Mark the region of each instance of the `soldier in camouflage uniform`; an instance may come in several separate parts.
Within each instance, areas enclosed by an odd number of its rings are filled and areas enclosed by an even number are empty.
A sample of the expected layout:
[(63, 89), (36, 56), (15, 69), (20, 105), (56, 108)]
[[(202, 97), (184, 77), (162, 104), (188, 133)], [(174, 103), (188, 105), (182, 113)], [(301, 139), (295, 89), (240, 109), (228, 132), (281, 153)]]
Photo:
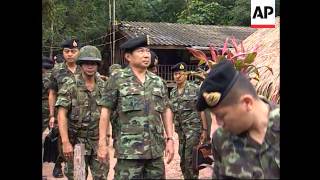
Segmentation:
[[(134, 38), (129, 40), (120, 46), (125, 52), (124, 57), (129, 62), (129, 66), (110, 77), (108, 84), (105, 89), (101, 103), (102, 108), (99, 129), (99, 157), (101, 160), (106, 159), (107, 154), (106, 147), (109, 143), (108, 139), (107, 130), (110, 119), (110, 114), (115, 110), (119, 115), (116, 120), (118, 127), (111, 129), (115, 136), (114, 140), (115, 156), (117, 159), (117, 163), (115, 167), (115, 179), (165, 179), (165, 170), (163, 156), (164, 149), (166, 154), (168, 164), (172, 160), (174, 153), (173, 140), (172, 138), (173, 134), (172, 113), (169, 107), (169, 102), (166, 85), (161, 78), (146, 70), (150, 63), (150, 51), (147, 47), (148, 42), (146, 36)], [(166, 131), (167, 139), (163, 137), (164, 132), (163, 125)]]
[(121, 70), (122, 68), (120, 64), (112, 64), (109, 68), (109, 72), (110, 76), (111, 76), (116, 73), (119, 72), (120, 68)]
[(230, 61), (224, 60), (219, 63), (214, 69), (212, 69), (208, 76), (201, 86), (197, 105), (197, 109), (202, 110), (209, 106), (216, 116), (217, 121), (222, 127), (216, 131), (212, 139), (213, 149), (213, 153), (215, 161), (213, 178), (228, 178), (255, 179), (262, 178), (269, 179), (280, 178), (280, 107), (273, 105), (265, 99), (258, 96), (254, 88), (246, 76), (236, 70)]
[(49, 60), (51, 59), (47, 57), (42, 57), (42, 118), (43, 122), (42, 127), (42, 132), (48, 127), (49, 117), (48, 99), (49, 91), (49, 82), (50, 84), (49, 77), (52, 71), (50, 71), (53, 67), (54, 66), (53, 61)]
[(109, 167), (108, 163), (100, 163), (97, 158), (97, 152), (99, 127), (100, 109), (97, 103), (101, 97), (101, 93), (105, 85), (104, 81), (96, 75), (97, 69), (101, 62), (101, 55), (99, 50), (93, 46), (85, 46), (80, 49), (80, 54), (79, 58), (76, 62), (81, 68), (82, 73), (75, 75), (74, 79), (69, 77), (67, 81), (58, 92), (58, 98), (55, 106), (58, 107), (58, 117), (59, 129), (61, 136), (64, 156), (67, 158), (65, 174), (69, 179), (73, 179), (73, 148), (75, 144), (81, 143), (85, 145), (85, 151), (86, 177), (88, 173), (88, 165), (90, 168), (94, 180), (108, 179), (107, 178)]
[[(80, 73), (81, 72), (80, 67), (75, 62), (79, 55), (79, 41), (76, 39), (69, 39), (65, 41), (64, 41), (61, 46), (63, 49), (63, 54), (64, 62), (62, 63), (56, 63), (53, 69), (50, 77), (49, 94), (49, 123), (50, 127), (53, 127), (56, 122), (56, 118), (55, 106), (57, 95), (58, 90), (59, 90), (69, 77), (75, 78), (74, 77), (75, 75)], [(53, 176), (57, 178), (59, 178), (63, 177), (62, 168), (61, 164), (63, 161), (63, 156), (61, 152), (61, 139), (59, 138), (59, 142), (58, 144), (60, 153), (55, 164), (55, 166), (53, 170)]]
[(201, 135), (201, 144), (205, 141), (208, 128), (207, 129), (206, 119), (201, 119), (200, 113), (204, 114), (201, 112), (197, 112), (196, 108), (196, 104), (197, 96), (199, 90), (199, 86), (191, 82), (187, 81), (186, 69), (187, 65), (184, 62), (174, 65), (171, 69), (174, 75), (174, 79), (176, 83), (176, 87), (174, 87), (170, 93), (170, 102), (172, 110), (174, 114), (174, 118), (175, 130), (179, 137), (179, 145), (180, 165), (183, 175), (185, 179), (197, 179), (199, 172), (192, 169), (192, 155), (193, 147), (199, 144)]
[(154, 51), (150, 51), (151, 55), (151, 62), (148, 68), (149, 71), (154, 73), (155, 74), (159, 73), (157, 72), (157, 68), (158, 62), (159, 62), (158, 57)]

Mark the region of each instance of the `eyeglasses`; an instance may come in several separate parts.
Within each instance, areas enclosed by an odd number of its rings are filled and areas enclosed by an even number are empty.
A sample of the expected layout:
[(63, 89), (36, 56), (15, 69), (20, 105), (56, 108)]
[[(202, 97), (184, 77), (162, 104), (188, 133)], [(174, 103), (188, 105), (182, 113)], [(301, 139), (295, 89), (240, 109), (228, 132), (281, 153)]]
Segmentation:
[(67, 48), (63, 49), (64, 54), (65, 53), (67, 53), (72, 52), (70, 53), (74, 54), (78, 52), (78, 49), (65, 49)]

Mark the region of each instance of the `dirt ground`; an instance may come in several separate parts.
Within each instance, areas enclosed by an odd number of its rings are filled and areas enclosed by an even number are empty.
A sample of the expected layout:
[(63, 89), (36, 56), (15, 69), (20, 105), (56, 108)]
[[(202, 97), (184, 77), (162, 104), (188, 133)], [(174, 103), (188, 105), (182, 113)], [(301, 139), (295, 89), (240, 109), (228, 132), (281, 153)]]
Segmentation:
[[(169, 179), (183, 179), (183, 178), (180, 167), (180, 157), (178, 153), (178, 146), (179, 146), (177, 134), (175, 133), (174, 137), (175, 153), (174, 158), (169, 165), (165, 163), (166, 174), (166, 178)], [(43, 167), (42, 170), (43, 176), (46, 176), (47, 180), (52, 180), (56, 179), (61, 180), (67, 180), (67, 178), (66, 177), (60, 178), (55, 178), (52, 176), (52, 172), (54, 165), (54, 163), (43, 163)], [(211, 179), (212, 169), (211, 167), (208, 167), (199, 171), (199, 178), (202, 179)], [(110, 161), (110, 167), (108, 176), (108, 180), (109, 180), (113, 179), (114, 173), (114, 172), (113, 168), (116, 162), (116, 158), (111, 158)], [(110, 157), (113, 157), (114, 152), (114, 148), (110, 149)], [(92, 179), (91, 175), (89, 170), (88, 180), (92, 180)], [(43, 140), (45, 136), (48, 131), (45, 131), (43, 136)]]

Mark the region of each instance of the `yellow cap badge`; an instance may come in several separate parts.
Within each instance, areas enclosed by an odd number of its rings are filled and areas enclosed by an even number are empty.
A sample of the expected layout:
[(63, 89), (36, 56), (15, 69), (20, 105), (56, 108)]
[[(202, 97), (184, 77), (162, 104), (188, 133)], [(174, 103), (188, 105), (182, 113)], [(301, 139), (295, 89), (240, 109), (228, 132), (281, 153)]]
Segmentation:
[(203, 96), (207, 104), (212, 107), (213, 106), (214, 106), (219, 102), (221, 95), (221, 93), (217, 92), (213, 92), (209, 93), (205, 92), (204, 91)]
[(73, 46), (76, 47), (77, 47), (77, 44), (75, 40), (73, 42)]
[(182, 70), (184, 69), (184, 65), (182, 64), (180, 64), (179, 69)]

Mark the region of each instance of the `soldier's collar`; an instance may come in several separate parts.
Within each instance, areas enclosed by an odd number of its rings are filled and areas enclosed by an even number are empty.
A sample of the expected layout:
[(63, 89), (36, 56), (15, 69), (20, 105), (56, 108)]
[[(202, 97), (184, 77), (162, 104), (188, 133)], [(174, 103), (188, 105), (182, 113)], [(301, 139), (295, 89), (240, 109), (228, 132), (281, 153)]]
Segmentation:
[[(124, 69), (124, 73), (125, 71), (124, 76), (129, 77), (135, 76), (130, 66), (129, 66), (125, 68)], [(157, 78), (157, 75), (155, 75), (147, 71), (146, 72), (146, 78), (149, 77), (153, 79)]]

